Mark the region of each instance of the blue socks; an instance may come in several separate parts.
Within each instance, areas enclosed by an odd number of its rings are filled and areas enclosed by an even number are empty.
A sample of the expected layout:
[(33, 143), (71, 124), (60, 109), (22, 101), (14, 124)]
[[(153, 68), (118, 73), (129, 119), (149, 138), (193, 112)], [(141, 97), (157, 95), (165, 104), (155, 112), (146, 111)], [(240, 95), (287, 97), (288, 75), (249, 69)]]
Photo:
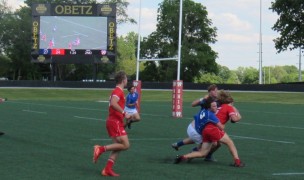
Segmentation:
[(184, 145), (183, 141), (179, 141), (178, 143), (177, 141), (177, 146), (179, 147)]

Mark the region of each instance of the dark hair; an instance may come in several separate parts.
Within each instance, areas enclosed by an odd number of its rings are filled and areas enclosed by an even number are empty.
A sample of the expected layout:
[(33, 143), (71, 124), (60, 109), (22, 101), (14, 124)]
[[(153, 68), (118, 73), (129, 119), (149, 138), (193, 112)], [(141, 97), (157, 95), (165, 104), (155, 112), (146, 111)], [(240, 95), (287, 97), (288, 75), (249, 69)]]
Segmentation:
[(130, 84), (127, 89), (130, 93), (130, 90), (135, 86), (132, 84)]
[(114, 78), (116, 83), (117, 84), (123, 83), (122, 82), (126, 77), (126, 73), (124, 71), (120, 71), (118, 72), (117, 72)]
[(212, 91), (218, 88), (217, 85), (213, 84), (209, 86), (207, 90), (208, 90), (208, 92)]
[(216, 101), (214, 100), (215, 99), (209, 96), (205, 99), (204, 98), (204, 102), (202, 106), (204, 109), (208, 109), (211, 108), (211, 103)]

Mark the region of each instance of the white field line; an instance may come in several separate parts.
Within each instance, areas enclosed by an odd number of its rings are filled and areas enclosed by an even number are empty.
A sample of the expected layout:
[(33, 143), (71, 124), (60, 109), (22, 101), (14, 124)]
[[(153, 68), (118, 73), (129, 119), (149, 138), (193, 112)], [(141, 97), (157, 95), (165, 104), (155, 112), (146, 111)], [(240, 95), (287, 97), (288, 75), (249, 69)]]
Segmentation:
[(295, 144), (295, 142), (287, 141), (281, 141), (266, 139), (261, 138), (249, 137), (241, 136), (229, 135), (229, 136), (240, 139), (247, 139), (261, 141), (273, 142), (277, 143), (290, 144)]
[(23, 110), (21, 111), (32, 113), (45, 114), (47, 114), (47, 112), (34, 111), (28, 110)]
[[(235, 137), (241, 139), (247, 139), (259, 141), (264, 141), (277, 143), (290, 144), (296, 144), (293, 142), (283, 141), (279, 141), (267, 139), (256, 138), (252, 137), (236, 136), (229, 135), (232, 137)], [(166, 141), (171, 140), (182, 139), (184, 138), (132, 138), (134, 139), (130, 139), (128, 140), (137, 141)], [(105, 141), (112, 140), (110, 139), (101, 139), (96, 138), (94, 139), (90, 139), (93, 141), (98, 141), (100, 140)]]
[[(128, 140), (135, 141), (166, 141), (171, 140), (182, 139), (180, 138), (131, 138)], [(98, 140), (107, 141), (112, 141), (112, 139), (103, 139), (97, 138), (95, 139), (91, 139), (91, 141), (100, 141)]]
[(239, 124), (249, 125), (262, 126), (267, 127), (280, 128), (293, 129), (297, 129), (304, 130), (304, 128), (302, 127), (295, 127), (283, 126), (271, 125), (261, 124), (247, 123), (242, 123), (240, 122)]
[(74, 118), (83, 119), (93, 120), (100, 121), (106, 121), (106, 120), (94, 118), (87, 117), (75, 116), (74, 117)]
[(300, 175), (304, 175), (304, 172), (301, 172), (297, 173), (274, 173), (271, 175), (278, 176), (291, 176)]
[(101, 100), (96, 102), (108, 103), (109, 103), (109, 101), (105, 101)]

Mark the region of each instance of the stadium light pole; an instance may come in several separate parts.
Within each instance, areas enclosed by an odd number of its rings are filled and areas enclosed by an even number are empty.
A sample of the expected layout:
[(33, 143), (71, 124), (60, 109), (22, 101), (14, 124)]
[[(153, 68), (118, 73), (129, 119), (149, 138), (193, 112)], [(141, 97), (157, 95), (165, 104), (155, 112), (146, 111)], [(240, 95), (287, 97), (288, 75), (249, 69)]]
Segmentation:
[(259, 84), (262, 84), (262, 0), (260, 0), (260, 26), (259, 41)]

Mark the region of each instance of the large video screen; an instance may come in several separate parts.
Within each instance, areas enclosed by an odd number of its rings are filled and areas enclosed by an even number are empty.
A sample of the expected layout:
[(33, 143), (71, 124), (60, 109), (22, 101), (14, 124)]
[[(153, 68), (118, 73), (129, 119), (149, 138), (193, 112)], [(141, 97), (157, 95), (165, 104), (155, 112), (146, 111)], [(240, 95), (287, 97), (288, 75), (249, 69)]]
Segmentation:
[(37, 4), (32, 8), (33, 12), (33, 31), (32, 62), (39, 63), (63, 63), (67, 64), (72, 63), (102, 63), (115, 62), (116, 52), (116, 19), (114, 11), (115, 6), (101, 4), (97, 5), (65, 5), (43, 4)]
[(107, 50), (107, 17), (92, 17), (58, 16), (40, 16), (39, 48), (40, 50), (49, 49), (57, 49), (80, 50)]

